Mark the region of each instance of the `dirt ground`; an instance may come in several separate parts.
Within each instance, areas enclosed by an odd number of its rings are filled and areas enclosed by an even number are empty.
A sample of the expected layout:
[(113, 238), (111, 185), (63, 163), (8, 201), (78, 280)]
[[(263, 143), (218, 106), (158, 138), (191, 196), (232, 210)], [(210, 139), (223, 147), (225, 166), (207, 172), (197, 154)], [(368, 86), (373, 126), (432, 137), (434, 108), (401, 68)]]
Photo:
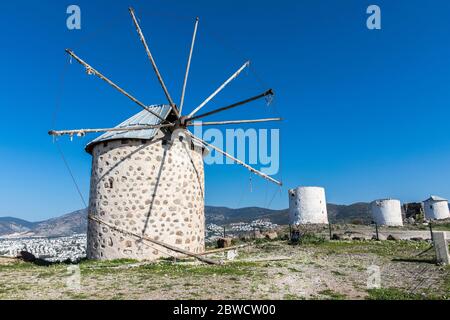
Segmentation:
[[(434, 252), (427, 241), (321, 241), (313, 238), (310, 243), (290, 245), (285, 241), (262, 241), (236, 251), (238, 255), (233, 261), (227, 260), (223, 252), (211, 257), (226, 261), (225, 265), (204, 265), (191, 260), (163, 261), (156, 263), (140, 263), (124, 260), (105, 262), (84, 261), (74, 266), (59, 264), (48, 266), (39, 266), (10, 259), (0, 259), (0, 299), (450, 299), (450, 268), (436, 265), (434, 261)], [(369, 289), (378, 283), (377, 271), (379, 267), (379, 287)]]

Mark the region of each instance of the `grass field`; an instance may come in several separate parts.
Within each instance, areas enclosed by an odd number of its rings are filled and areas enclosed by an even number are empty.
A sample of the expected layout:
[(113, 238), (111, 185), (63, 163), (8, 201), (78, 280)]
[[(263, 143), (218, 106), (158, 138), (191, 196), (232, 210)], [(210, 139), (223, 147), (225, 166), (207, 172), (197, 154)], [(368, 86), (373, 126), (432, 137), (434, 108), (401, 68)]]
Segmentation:
[[(100, 261), (83, 261), (78, 265), (80, 273), (80, 287), (73, 286), (73, 277), (67, 271), (68, 265), (58, 264), (44, 267), (9, 259), (0, 259), (0, 299), (292, 299), (450, 299), (450, 268), (436, 265), (434, 261), (434, 250), (429, 250), (419, 255), (430, 247), (430, 243), (423, 241), (329, 241), (312, 238), (297, 245), (288, 245), (286, 241), (260, 241), (256, 244), (239, 250), (237, 259), (218, 266), (201, 264), (191, 260), (179, 260), (175, 263), (165, 260), (155, 263), (144, 263), (130, 260)], [(369, 269), (374, 266), (380, 269), (380, 287), (368, 288)], [(225, 259), (221, 252), (214, 258)], [(286, 260), (270, 260), (281, 257)]]

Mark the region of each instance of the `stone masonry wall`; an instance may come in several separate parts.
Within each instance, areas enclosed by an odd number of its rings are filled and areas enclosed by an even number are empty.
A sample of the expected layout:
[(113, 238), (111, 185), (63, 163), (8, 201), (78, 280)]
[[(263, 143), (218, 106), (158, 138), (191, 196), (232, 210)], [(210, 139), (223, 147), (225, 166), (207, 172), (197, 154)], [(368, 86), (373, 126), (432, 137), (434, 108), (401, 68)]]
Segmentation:
[[(202, 152), (191, 148), (190, 144), (176, 139), (172, 143), (160, 135), (151, 140), (115, 140), (97, 143), (92, 150), (92, 168), (89, 207), (89, 215), (125, 230), (138, 234), (144, 234), (149, 237), (195, 253), (204, 252), (205, 219), (204, 214), (204, 173)], [(160, 257), (174, 256), (174, 253), (162, 247), (137, 238), (111, 229), (89, 219), (88, 228), (87, 255), (89, 259), (106, 259), (129, 258), (141, 260), (153, 260)]]

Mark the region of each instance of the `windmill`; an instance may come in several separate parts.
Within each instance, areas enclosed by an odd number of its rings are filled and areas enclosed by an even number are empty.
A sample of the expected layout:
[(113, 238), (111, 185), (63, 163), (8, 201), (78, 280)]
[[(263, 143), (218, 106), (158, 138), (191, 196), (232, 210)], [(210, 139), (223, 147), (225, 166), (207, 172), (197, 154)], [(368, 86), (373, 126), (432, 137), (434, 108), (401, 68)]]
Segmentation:
[[(92, 155), (92, 167), (88, 216), (87, 256), (91, 259), (105, 259), (132, 258), (140, 260), (153, 260), (157, 258), (185, 254), (199, 258), (204, 251), (204, 179), (203, 154), (210, 148), (233, 160), (255, 174), (276, 184), (282, 186), (280, 182), (191, 133), (187, 128), (200, 124), (196, 120), (246, 104), (265, 97), (270, 97), (274, 94), (271, 89), (242, 101), (204, 113), (198, 114), (207, 104), (245, 69), (249, 66), (249, 61), (245, 63), (199, 105), (186, 115), (182, 113), (191, 62), (199, 20), (196, 19), (182, 88), (180, 104), (176, 105), (167, 88), (148, 45), (133, 9), (129, 8), (130, 14), (150, 62), (169, 104), (153, 105), (146, 105), (82, 59), (71, 50), (66, 48), (66, 52), (86, 69), (87, 74), (96, 76), (140, 106), (143, 110), (115, 127), (107, 128), (48, 131), (51, 136), (83, 136), (89, 133), (104, 133), (86, 145), (86, 151)], [(263, 119), (202, 122), (203, 126), (280, 121), (280, 117)], [(208, 259), (200, 258), (208, 263)]]

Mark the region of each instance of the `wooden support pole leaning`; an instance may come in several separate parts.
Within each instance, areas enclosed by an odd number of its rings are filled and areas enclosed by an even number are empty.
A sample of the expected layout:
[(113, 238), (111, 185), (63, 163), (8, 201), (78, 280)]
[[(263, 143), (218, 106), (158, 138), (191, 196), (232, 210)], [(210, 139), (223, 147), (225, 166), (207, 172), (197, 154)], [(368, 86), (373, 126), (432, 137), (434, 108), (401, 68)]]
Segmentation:
[(153, 111), (140, 101), (135, 98), (130, 94), (121, 88), (102, 74), (87, 63), (77, 56), (74, 52), (69, 49), (64, 50), (78, 62), (86, 68), (88, 74), (93, 74), (95, 75), (104, 81), (126, 96), (141, 107), (164, 122), (168, 122), (165, 119), (158, 114)]
[(198, 254), (192, 253), (188, 251), (151, 238), (144, 235), (140, 235), (120, 228), (101, 220), (91, 216), (87, 217), (91, 220), (104, 225), (123, 234), (128, 234), (137, 238), (145, 240), (152, 243), (156, 244), (172, 251), (180, 253), (188, 256), (193, 257), (203, 262), (210, 264), (214, 264), (216, 265), (221, 264), (220, 262), (204, 257)]
[(203, 256), (216, 253), (229, 251), (238, 249), (248, 247), (253, 245), (253, 243), (248, 243), (244, 244), (223, 248), (213, 249), (197, 254)]
[(250, 171), (260, 176), (265, 179), (270, 181), (280, 186), (282, 186), (282, 182), (278, 181), (267, 175), (258, 170), (257, 170), (240, 160), (234, 157), (222, 150), (218, 148), (213, 145), (208, 143), (201, 139), (196, 137), (191, 133), (188, 130), (187, 132), (193, 139), (198, 141), (206, 146), (211, 148), (229, 158), (248, 169)]
[(433, 236), (433, 232), (432, 223), (430, 220), (429, 224), (430, 236), (432, 242), (434, 240)]
[(188, 58), (186, 70), (183, 85), (180, 103), (179, 108), (179, 113), (182, 114), (182, 110), (184, 103), (185, 92), (189, 73), (192, 56), (197, 32), (199, 20), (198, 16), (195, 23), (193, 35), (191, 43), (190, 52)]
[(96, 129), (86, 129), (64, 130), (51, 130), (47, 133), (52, 136), (73, 135), (78, 135), (83, 136), (87, 133), (109, 132), (124, 131), (132, 131), (145, 130), (159, 128), (170, 127), (175, 125), (173, 124), (162, 124), (158, 125), (139, 125), (127, 127), (102, 128)]
[(167, 99), (173, 110), (176, 114), (178, 118), (181, 116), (169, 93), (161, 75), (153, 57), (150, 50), (148, 46), (145, 38), (143, 34), (140, 26), (136, 18), (134, 11), (134, 9), (130, 7), (129, 10), (130, 14), (132, 18), (138, 34), (143, 45), (146, 51), (147, 55), (150, 60), (159, 82), (163, 89)]
[[(275, 261), (279, 261), (292, 260), (292, 257), (284, 256), (280, 256), (278, 257), (268, 257), (264, 258), (246, 259), (242, 259), (238, 261), (241, 262), (246, 262), (255, 263), (260, 262)], [(232, 263), (232, 261), (228, 262), (224, 262), (227, 263)]]
[(189, 114), (187, 118), (191, 118), (202, 108), (230, 83), (233, 80), (247, 67), (248, 67), (250, 63), (251, 62), (247, 61), (229, 78), (217, 89), (197, 107)]
[(329, 239), (332, 240), (332, 224), (330, 223), (328, 224), (329, 230)]
[(219, 125), (240, 124), (243, 123), (257, 123), (275, 121), (281, 121), (284, 119), (280, 118), (264, 118), (266, 119), (261, 119), (241, 120), (220, 121), (210, 122), (192, 122), (187, 124), (187, 126), (200, 126)]
[(191, 117), (186, 117), (188, 118), (184, 121), (191, 121), (211, 115), (217, 113), (248, 103), (264, 97), (269, 95), (273, 95), (274, 94), (272, 89), (270, 89), (265, 92), (256, 96), (247, 99), (231, 104), (231, 105), (219, 108), (206, 113)]

